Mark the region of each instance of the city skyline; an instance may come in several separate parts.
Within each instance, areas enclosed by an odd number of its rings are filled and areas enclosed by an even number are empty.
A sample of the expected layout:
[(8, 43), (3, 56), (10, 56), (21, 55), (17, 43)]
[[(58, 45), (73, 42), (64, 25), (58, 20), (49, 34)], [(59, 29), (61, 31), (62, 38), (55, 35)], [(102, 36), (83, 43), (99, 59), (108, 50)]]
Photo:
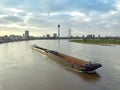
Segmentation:
[(61, 36), (68, 36), (69, 27), (70, 29), (71, 27), (72, 35), (74, 36), (78, 35), (82, 35), (93, 34), (107, 36), (105, 35), (112, 36), (119, 36), (120, 34), (120, 29), (119, 31), (120, 25), (120, 15), (119, 17), (120, 11), (120, 1), (118, 0), (51, 0), (21, 0), (10, 0), (12, 1), (5, 0), (1, 0), (0, 7), (0, 36), (5, 35), (9, 35), (13, 34), (20, 35), (25, 31), (23, 30), (29, 30), (31, 35), (36, 36), (44, 35), (48, 34), (52, 35), (53, 33), (57, 33), (57, 29), (58, 29), (57, 25), (60, 24), (61, 32)]

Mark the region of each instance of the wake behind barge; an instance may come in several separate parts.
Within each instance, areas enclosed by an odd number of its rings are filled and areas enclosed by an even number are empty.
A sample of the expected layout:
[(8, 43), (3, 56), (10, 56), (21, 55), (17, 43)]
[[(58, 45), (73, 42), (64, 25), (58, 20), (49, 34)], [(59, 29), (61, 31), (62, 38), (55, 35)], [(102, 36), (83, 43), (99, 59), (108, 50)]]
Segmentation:
[(69, 56), (59, 52), (51, 50), (36, 46), (35, 44), (32, 48), (42, 53), (43, 54), (47, 55), (49, 58), (56, 60), (61, 63), (67, 67), (71, 68), (78, 71), (89, 72), (93, 72), (97, 69), (101, 67), (102, 67), (102, 65), (98, 63), (93, 63), (78, 59), (71, 56)]

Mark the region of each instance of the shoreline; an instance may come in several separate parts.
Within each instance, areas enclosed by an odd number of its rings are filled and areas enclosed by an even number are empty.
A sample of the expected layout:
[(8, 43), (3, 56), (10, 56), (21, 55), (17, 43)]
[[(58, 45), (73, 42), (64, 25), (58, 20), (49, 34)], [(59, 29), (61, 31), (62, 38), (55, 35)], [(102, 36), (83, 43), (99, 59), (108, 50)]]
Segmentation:
[(70, 40), (70, 42), (79, 43), (87, 44), (100, 45), (107, 46), (116, 45), (120, 45), (120, 40), (102, 40), (98, 39), (100, 40), (94, 39), (96, 40), (92, 39), (90, 40)]

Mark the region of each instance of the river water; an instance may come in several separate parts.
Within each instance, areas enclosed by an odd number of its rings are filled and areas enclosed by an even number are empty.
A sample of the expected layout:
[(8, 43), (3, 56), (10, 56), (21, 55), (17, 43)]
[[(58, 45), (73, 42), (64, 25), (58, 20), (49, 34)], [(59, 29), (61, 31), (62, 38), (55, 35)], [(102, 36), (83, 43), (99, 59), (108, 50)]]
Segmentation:
[[(102, 46), (98, 45), (84, 44), (68, 42), (67, 40), (35, 40), (33, 41), (12, 42), (10, 43), (0, 44), (0, 90), (120, 90), (120, 45)], [(78, 72), (70, 70), (67, 68), (56, 62), (34, 50), (30, 48), (33, 44), (37, 44), (39, 46), (50, 49), (58, 51), (87, 61), (93, 61), (98, 62), (102, 64), (102, 68), (97, 69), (95, 74), (87, 74), (82, 72)]]

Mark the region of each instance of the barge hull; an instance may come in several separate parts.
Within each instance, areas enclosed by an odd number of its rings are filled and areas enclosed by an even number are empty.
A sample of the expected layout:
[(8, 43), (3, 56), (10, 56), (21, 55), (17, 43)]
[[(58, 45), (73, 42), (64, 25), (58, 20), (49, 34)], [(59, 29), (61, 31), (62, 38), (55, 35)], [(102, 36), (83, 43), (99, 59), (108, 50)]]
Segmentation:
[(43, 54), (47, 55), (48, 57), (56, 61), (57, 61), (67, 67), (69, 67), (76, 70), (81, 71), (88, 72), (92, 72), (96, 70), (97, 69), (102, 66), (101, 64), (97, 63), (93, 63), (81, 60), (68, 55), (62, 54), (62, 53), (51, 50), (50, 50), (36, 46), (33, 48)]

